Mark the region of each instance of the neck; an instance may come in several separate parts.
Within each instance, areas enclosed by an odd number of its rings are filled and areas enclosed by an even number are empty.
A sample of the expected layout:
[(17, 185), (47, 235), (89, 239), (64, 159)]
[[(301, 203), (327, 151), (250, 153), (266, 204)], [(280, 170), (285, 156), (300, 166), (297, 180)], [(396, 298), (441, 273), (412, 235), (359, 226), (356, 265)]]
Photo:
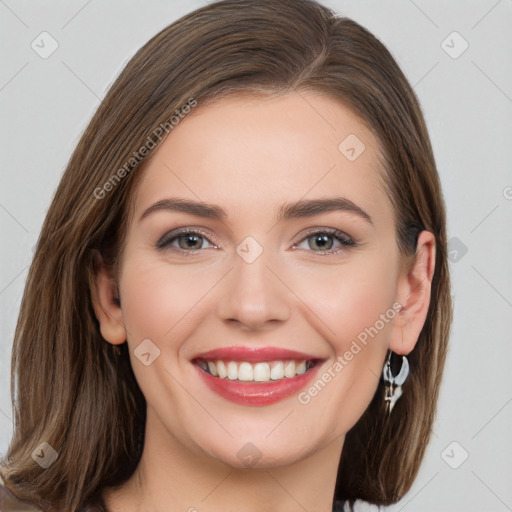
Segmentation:
[(154, 512), (200, 512), (204, 510), (211, 512), (224, 512), (228, 503), (230, 509), (240, 512), (259, 512), (263, 509), (275, 512), (295, 512), (299, 510), (314, 510), (320, 512), (331, 512), (338, 465), (344, 438), (339, 438), (297, 461), (284, 465), (275, 465), (259, 468), (234, 468), (203, 453), (190, 450), (165, 430), (165, 435), (158, 435), (160, 429), (152, 427), (153, 416), (148, 409), (148, 421), (146, 427), (146, 438), (142, 456), (136, 471), (124, 485), (115, 490), (109, 489), (103, 494), (109, 512), (140, 512), (148, 509)]

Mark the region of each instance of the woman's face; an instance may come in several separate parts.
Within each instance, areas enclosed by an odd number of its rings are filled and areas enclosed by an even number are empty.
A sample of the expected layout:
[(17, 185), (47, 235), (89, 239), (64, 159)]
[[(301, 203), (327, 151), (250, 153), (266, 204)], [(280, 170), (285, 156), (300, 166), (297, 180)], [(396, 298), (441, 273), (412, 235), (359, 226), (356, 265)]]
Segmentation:
[(397, 313), (402, 268), (395, 237), (392, 207), (382, 187), (377, 139), (345, 106), (326, 96), (310, 93), (290, 94), (276, 98), (230, 97), (196, 110), (183, 119), (152, 157), (138, 190), (122, 256), (119, 285), (122, 315), (134, 371), (148, 404), (148, 429), (163, 439), (176, 441), (195, 455), (217, 459), (237, 468), (256, 464), (269, 467), (297, 461), (332, 444), (342, 444), (344, 436), (365, 411), (376, 389)]

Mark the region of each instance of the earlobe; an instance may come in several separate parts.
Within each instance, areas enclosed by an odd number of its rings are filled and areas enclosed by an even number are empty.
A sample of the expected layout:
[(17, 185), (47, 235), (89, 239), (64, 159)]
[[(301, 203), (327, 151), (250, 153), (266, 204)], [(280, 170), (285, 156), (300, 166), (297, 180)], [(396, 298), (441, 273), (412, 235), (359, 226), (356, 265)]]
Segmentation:
[(418, 237), (415, 259), (410, 267), (404, 270), (399, 279), (397, 288), (398, 292), (398, 302), (403, 306), (395, 319), (389, 349), (398, 354), (406, 355), (412, 351), (417, 342), (427, 316), (430, 304), (432, 283), (435, 267), (435, 260), (436, 248), (434, 235), (428, 231), (422, 231)]
[(93, 255), (94, 269), (94, 279), (91, 285), (91, 292), (93, 307), (100, 326), (100, 330), (104, 339), (110, 343), (117, 345), (124, 343), (127, 337), (124, 325), (117, 284), (111, 275), (103, 261), (100, 253), (96, 250)]

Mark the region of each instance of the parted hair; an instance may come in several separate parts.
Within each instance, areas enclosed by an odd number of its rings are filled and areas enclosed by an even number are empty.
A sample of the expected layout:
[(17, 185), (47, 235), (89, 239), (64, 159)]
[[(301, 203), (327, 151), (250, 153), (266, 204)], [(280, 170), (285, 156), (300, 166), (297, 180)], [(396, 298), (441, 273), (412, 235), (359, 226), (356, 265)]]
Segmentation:
[[(116, 274), (137, 185), (155, 149), (139, 160), (132, 158), (135, 151), (149, 143), (158, 148), (164, 138), (155, 136), (155, 131), (193, 98), (198, 108), (230, 94), (281, 94), (309, 91), (325, 94), (349, 107), (373, 133), (380, 143), (383, 183), (393, 206), (397, 245), (403, 258), (414, 258), (418, 233), (425, 229), (435, 234), (436, 248), (431, 300), (426, 320), (414, 349), (409, 355), (410, 374), (401, 397), (389, 417), (385, 416), (382, 379), (368, 408), (346, 436), (339, 466), (334, 499), (352, 504), (357, 499), (384, 505), (399, 501), (410, 488), (416, 476), (430, 438), (445, 359), (452, 315), (447, 249), (445, 207), (429, 135), (417, 97), (392, 55), (374, 35), (353, 20), (339, 15), (313, 0), (221, 0), (184, 16), (151, 38), (131, 59), (114, 82), (89, 123), (69, 161), (46, 216), (25, 286), (12, 349), (11, 390), (15, 433), (0, 464), (2, 479), (13, 492), (51, 512), (107, 511), (101, 495), (107, 487), (122, 485), (133, 473), (141, 457), (145, 434), (146, 402), (132, 371), (126, 342), (117, 348), (103, 339), (91, 302), (94, 291), (94, 252), (98, 250)], [(57, 460), (44, 470), (31, 455), (45, 441), (59, 454)]]

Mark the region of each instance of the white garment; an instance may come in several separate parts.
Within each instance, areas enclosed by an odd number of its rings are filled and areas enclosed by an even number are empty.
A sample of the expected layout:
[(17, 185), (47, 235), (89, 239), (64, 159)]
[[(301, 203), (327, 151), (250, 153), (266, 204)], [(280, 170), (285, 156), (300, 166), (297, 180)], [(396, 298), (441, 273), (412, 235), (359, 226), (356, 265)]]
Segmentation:
[[(354, 512), (385, 512), (386, 509), (381, 506), (376, 505), (365, 502), (361, 500), (356, 500), (354, 504)], [(345, 502), (344, 508), (344, 512), (350, 512), (349, 505)]]

